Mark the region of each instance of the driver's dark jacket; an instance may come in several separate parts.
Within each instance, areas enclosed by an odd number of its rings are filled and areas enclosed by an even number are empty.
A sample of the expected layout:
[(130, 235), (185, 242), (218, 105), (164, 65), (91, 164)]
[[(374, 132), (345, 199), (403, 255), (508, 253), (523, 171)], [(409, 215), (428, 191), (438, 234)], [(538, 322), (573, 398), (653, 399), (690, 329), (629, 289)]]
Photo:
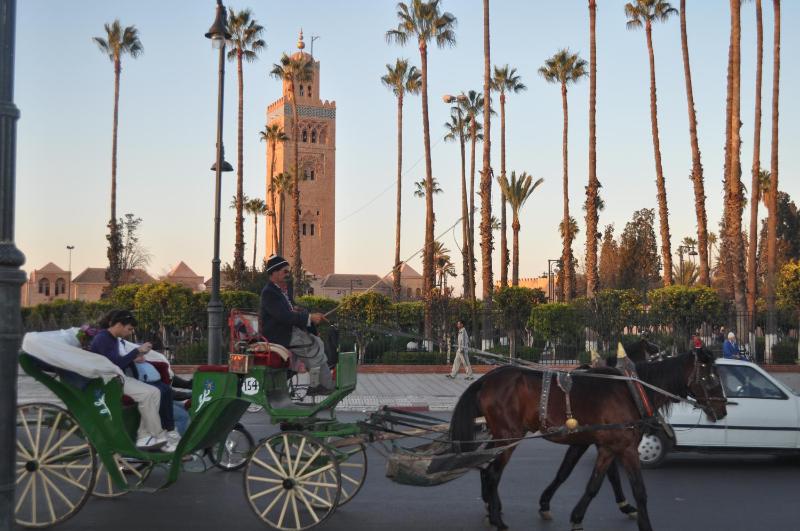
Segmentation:
[(297, 327), (301, 329), (306, 329), (308, 322), (309, 315), (307, 311), (301, 308), (293, 308), (287, 296), (274, 282), (268, 282), (261, 292), (260, 301), (260, 316), (263, 334), (269, 342), (278, 344), (290, 349), (292, 327)]

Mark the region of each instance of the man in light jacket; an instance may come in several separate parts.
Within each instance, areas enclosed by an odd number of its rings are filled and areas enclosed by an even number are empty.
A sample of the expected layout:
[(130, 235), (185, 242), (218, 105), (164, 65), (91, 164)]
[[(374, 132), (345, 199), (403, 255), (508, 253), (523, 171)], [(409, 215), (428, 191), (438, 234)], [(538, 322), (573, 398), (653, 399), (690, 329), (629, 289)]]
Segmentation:
[(457, 341), (457, 349), (451, 372), (447, 377), (453, 379), (457, 376), (460, 366), (464, 364), (466, 375), (465, 380), (473, 380), (473, 372), (468, 358), (469, 342), (469, 337), (462, 320), (458, 320), (456, 326), (458, 330)]

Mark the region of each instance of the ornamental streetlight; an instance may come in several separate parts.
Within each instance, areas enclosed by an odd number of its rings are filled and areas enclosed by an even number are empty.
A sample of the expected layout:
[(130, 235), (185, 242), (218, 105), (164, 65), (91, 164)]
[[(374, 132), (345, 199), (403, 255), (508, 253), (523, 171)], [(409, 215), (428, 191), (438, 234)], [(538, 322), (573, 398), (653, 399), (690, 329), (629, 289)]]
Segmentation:
[(691, 244), (684, 244), (677, 247), (677, 251), (679, 255), (679, 271), (680, 275), (679, 282), (680, 284), (684, 284), (684, 252), (690, 256), (697, 256), (698, 254), (695, 250), (695, 246)]
[(16, 6), (16, 0), (0, 0), (0, 420), (0, 495), (0, 531), (9, 531), (15, 528), (14, 501), (16, 442), (16, 383), (18, 368), (17, 363), (22, 325), (20, 307), (21, 287), (25, 281), (25, 274), (19, 267), (26, 261), (23, 254), (16, 246), (14, 240), (16, 144), (16, 124), (20, 112), (13, 102)]
[[(557, 274), (558, 269), (557, 268), (561, 267), (561, 259), (548, 259), (548, 301), (552, 302), (556, 299), (555, 294), (555, 283), (553, 275), (555, 273)], [(554, 265), (556, 265), (556, 270), (551, 267)]]
[(71, 258), (72, 252), (76, 246), (68, 245), (65, 247), (68, 251), (68, 257), (69, 255), (68, 262), (68, 288), (67, 292), (68, 298), (67, 296), (68, 301), (71, 300), (71, 278), (72, 274), (71, 269)]
[(216, 17), (211, 27), (205, 36), (211, 40), (212, 47), (219, 50), (218, 96), (217, 121), (216, 160), (211, 169), (215, 172), (214, 235), (214, 244), (212, 264), (212, 282), (210, 298), (207, 308), (208, 318), (208, 364), (219, 364), (222, 357), (222, 346), (223, 308), (220, 296), (220, 260), (219, 256), (220, 240), (221, 184), (221, 172), (226, 171), (233, 171), (231, 165), (224, 161), (223, 130), (223, 113), (225, 58), (225, 48), (226, 42), (231, 36), (227, 29), (227, 19), (226, 12), (221, 0), (217, 0)]

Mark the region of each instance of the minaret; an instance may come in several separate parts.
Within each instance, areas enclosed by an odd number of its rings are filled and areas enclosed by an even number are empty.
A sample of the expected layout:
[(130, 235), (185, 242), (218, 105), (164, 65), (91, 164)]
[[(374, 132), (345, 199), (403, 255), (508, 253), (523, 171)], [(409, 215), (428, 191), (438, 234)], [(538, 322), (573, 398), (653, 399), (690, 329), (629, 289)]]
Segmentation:
[[(297, 102), (300, 179), (300, 236), (303, 267), (308, 272), (320, 277), (334, 272), (335, 252), (335, 135), (336, 106), (335, 101), (320, 100), (320, 63), (304, 51), (305, 45), (301, 28), (297, 44), (297, 50), (291, 58), (303, 57), (313, 62), (313, 72), (312, 79), (295, 87)], [(282, 96), (267, 107), (267, 125), (278, 124), (284, 131), (289, 140), (276, 146), (274, 175), (290, 171), (294, 165), (294, 137), (291, 100), (288, 81), (283, 81)], [(293, 262), (292, 216), (293, 200), (288, 189), (283, 195), (283, 213), (278, 199), (277, 217), (279, 230), (283, 223), (283, 256)], [(265, 241), (265, 257), (278, 251), (273, 242), (273, 219), (267, 215)], [(270, 205), (270, 175), (272, 154), (268, 144), (266, 150), (266, 174), (267, 204)]]

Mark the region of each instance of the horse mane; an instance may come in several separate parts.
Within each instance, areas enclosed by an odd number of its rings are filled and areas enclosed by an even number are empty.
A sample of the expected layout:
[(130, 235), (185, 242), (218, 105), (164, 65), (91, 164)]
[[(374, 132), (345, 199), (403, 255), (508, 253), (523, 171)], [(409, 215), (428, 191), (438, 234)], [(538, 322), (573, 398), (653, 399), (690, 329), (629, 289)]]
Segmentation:
[[(688, 393), (688, 384), (686, 380), (686, 365), (693, 360), (693, 353), (684, 353), (661, 361), (651, 362), (641, 362), (636, 364), (636, 369), (640, 379), (655, 386), (682, 397), (686, 397)], [(648, 397), (656, 408), (667, 414), (674, 402), (660, 393), (645, 387)]]

